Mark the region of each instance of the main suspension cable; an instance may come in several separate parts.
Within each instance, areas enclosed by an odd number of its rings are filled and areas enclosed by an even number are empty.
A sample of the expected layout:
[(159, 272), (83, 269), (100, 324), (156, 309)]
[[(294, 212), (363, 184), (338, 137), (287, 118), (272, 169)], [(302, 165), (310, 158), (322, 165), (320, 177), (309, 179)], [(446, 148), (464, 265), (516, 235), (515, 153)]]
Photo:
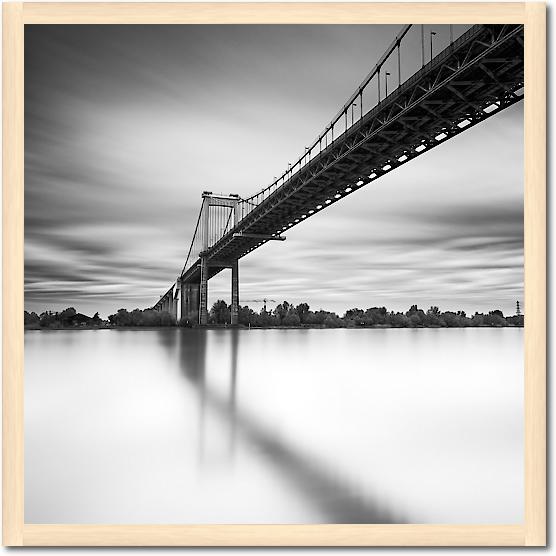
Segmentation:
[(199, 213), (194, 233), (184, 266), (180, 274), (180, 276), (182, 275), (187, 267), (187, 266), (196, 237), (201, 217), (203, 208), (203, 203), (199, 212)]

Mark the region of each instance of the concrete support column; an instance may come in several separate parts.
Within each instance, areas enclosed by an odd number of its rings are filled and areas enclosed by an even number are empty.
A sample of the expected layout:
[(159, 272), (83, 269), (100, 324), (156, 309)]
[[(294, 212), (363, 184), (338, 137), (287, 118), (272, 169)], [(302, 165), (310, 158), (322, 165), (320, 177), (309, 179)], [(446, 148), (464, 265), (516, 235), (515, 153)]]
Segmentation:
[(177, 320), (177, 305), (176, 300), (174, 296), (174, 291), (172, 291), (170, 299), (170, 313), (173, 318)]
[(199, 304), (199, 325), (208, 325), (208, 263), (207, 258), (203, 256), (201, 259), (201, 276), (200, 281)]
[(174, 301), (175, 305), (175, 313), (176, 321), (178, 324), (181, 318), (181, 286), (180, 281), (176, 281), (175, 292), (175, 297)]
[[(189, 283), (185, 285), (185, 292), (186, 298), (185, 307), (185, 315), (191, 322), (192, 314), (193, 310), (194, 312), (195, 306), (192, 297), (192, 284)], [(197, 305), (197, 310), (195, 313), (196, 317), (194, 321), (196, 324), (198, 321), (198, 303)]]
[(186, 292), (187, 292), (186, 288), (188, 284), (186, 284), (180, 280), (179, 284), (180, 292), (180, 296), (179, 300), (180, 304), (180, 319), (187, 318), (187, 308), (186, 301), (188, 297)]
[(200, 292), (200, 284), (189, 284), (189, 292), (190, 300), (189, 309), (190, 321), (193, 323), (199, 323)]
[(236, 260), (232, 263), (231, 272), (231, 325), (238, 325), (239, 321), (239, 269), (238, 260)]
[(181, 314), (180, 318), (185, 318), (192, 324), (199, 323), (199, 317), (200, 299), (199, 294), (200, 284), (188, 283), (184, 282), (180, 284), (180, 294)]

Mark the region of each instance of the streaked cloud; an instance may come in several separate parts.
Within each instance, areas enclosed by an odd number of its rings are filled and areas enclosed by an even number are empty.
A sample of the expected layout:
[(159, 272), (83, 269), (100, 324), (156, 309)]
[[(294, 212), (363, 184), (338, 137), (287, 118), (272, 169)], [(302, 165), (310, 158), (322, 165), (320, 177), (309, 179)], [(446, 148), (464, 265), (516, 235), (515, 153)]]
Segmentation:
[[(26, 26), (25, 219), (26, 309), (39, 311), (72, 305), (87, 313), (98, 309), (103, 316), (122, 307), (148, 307), (168, 288), (184, 264), (203, 189), (248, 195), (272, 180), (327, 123), (392, 39), (397, 26)], [(287, 242), (267, 244), (241, 261), (241, 298), (246, 299), (286, 299), (342, 312), (349, 307), (382, 305), (401, 310), (414, 303), (475, 311), (497, 308), (512, 312), (517, 299), (523, 301), (523, 108), (518, 104), (409, 163), (288, 232)], [(229, 297), (229, 272), (224, 272), (209, 282), (210, 298)]]

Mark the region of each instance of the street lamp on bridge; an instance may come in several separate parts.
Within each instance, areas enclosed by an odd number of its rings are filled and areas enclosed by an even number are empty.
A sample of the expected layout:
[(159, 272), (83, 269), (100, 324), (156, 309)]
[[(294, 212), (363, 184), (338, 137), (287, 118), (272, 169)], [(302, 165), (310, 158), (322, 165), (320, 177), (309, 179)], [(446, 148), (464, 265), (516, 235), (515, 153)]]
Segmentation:
[(433, 54), (433, 35), (434, 37), (437, 33), (433, 31), (431, 31), (430, 34), (430, 52), (431, 60), (432, 62)]

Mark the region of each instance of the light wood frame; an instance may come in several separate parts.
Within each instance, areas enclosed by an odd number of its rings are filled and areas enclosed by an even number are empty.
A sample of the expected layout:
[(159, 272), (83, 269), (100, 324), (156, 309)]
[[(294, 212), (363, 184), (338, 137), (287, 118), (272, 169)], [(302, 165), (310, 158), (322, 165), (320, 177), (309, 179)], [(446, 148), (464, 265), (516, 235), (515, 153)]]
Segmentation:
[[(105, 546), (319, 546), (543, 546), (546, 541), (546, 112), (545, 102), (546, 78), (545, 3), (267, 3), (210, 4), (198, 3), (11, 3), (3, 3), (3, 457), (3, 544), (10, 546), (94, 545)], [(24, 285), (23, 227), (24, 153), (23, 64), (24, 24), (85, 24), (288, 23), (399, 24), (408, 23), (523, 23), (525, 27), (525, 288), (526, 323), (525, 332), (525, 517), (523, 525), (196, 525), (30, 525), (24, 523), (23, 339)]]

